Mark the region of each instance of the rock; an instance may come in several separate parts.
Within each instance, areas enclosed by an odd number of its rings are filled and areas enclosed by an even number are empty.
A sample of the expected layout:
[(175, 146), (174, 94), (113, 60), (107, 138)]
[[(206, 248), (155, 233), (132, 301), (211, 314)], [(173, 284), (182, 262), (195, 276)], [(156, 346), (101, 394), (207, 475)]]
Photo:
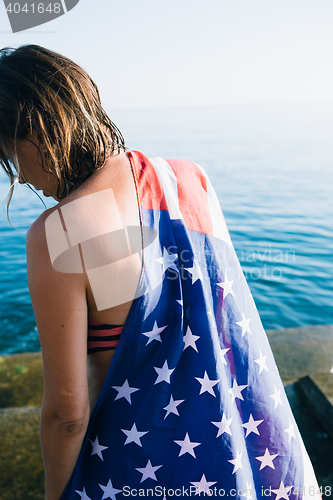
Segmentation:
[(284, 385), (291, 384), (297, 380), (307, 375), (313, 375), (323, 373), (330, 373), (333, 366), (333, 325), (328, 324), (285, 329), (281, 330), (267, 330), (266, 332)]
[(44, 477), (40, 446), (39, 441), (39, 429), (40, 407), (35, 407), (25, 408), (13, 408), (0, 410), (0, 495), (1, 500), (23, 500), (27, 499), (44, 500)]
[(294, 384), (297, 389), (299, 393), (301, 393), (304, 401), (312, 410), (315, 415), (327, 432), (333, 440), (333, 406), (329, 400), (321, 389), (315, 382), (311, 376), (307, 376), (300, 379)]
[[(332, 454), (333, 444), (333, 440), (316, 416), (313, 410), (313, 405), (308, 404), (304, 397), (304, 391), (298, 390), (299, 383), (286, 386), (285, 390), (305, 446), (307, 450), (314, 468), (318, 483), (318, 486), (322, 488), (322, 492), (332, 492), (333, 478), (333, 458)], [(322, 496), (323, 500), (329, 500), (331, 493)], [(305, 497), (311, 500), (311, 493), (313, 499), (313, 490)], [(266, 500), (271, 500), (269, 496)]]
[(43, 369), (41, 352), (37, 353), (32, 353), (18, 354), (10, 356), (0, 356), (0, 408), (35, 406), (40, 406), (42, 401), (43, 391)]

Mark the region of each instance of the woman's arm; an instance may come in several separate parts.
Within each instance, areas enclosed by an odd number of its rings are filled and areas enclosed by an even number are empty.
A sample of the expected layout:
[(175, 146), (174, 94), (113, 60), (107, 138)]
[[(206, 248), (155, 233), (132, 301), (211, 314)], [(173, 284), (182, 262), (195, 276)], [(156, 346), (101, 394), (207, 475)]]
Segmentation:
[(49, 255), (45, 233), (45, 220), (48, 215), (42, 214), (29, 230), (27, 236), (27, 255), (29, 288), (36, 319), (43, 355), (45, 387), (42, 408), (40, 431), (43, 459), (45, 471), (46, 500), (59, 500), (75, 466), (86, 430), (90, 414), (87, 375), (87, 311), (85, 278), (83, 274), (68, 274), (55, 271), (52, 267)]

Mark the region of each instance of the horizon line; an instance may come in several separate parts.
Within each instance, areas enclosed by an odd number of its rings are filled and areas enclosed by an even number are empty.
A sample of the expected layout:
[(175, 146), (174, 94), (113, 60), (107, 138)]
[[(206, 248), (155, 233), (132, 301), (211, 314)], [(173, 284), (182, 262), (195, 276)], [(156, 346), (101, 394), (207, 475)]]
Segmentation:
[(261, 106), (281, 106), (296, 105), (333, 104), (333, 100), (306, 101), (302, 101), (260, 102), (240, 102), (230, 103), (208, 104), (181, 104), (149, 106), (121, 107), (114, 107), (107, 104), (103, 105), (103, 98), (102, 103), (103, 107), (107, 110), (118, 111), (129, 111), (160, 110), (186, 108), (218, 108), (222, 107)]

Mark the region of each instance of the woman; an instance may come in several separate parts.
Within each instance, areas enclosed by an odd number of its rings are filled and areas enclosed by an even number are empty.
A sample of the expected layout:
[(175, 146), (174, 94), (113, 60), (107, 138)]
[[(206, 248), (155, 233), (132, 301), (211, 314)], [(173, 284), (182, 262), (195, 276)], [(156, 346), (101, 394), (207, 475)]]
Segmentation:
[(2, 50), (0, 62), (0, 157), (11, 182), (28, 183), (59, 202), (57, 206), (43, 213), (30, 228), (27, 235), (28, 281), (43, 354), (45, 385), (40, 428), (46, 483), (46, 499), (117, 499), (135, 495), (166, 497), (205, 494), (266, 498), (268, 490), (278, 500), (310, 495), (318, 492), (314, 475), (288, 404), (261, 322), (233, 249), (215, 193), (203, 169), (190, 162), (147, 158), (140, 153), (126, 153), (122, 136), (101, 108), (98, 90), (86, 73), (72, 61), (39, 46), (24, 46), (16, 50)]

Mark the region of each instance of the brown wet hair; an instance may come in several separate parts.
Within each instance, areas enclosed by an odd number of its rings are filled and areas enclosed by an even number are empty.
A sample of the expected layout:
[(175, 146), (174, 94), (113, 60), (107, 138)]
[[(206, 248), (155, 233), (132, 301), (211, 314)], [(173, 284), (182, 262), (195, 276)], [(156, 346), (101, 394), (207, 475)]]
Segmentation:
[(16, 150), (17, 141), (28, 139), (32, 132), (36, 131), (43, 148), (41, 153), (43, 170), (56, 174), (58, 181), (57, 198), (61, 199), (78, 186), (95, 171), (103, 166), (107, 157), (116, 152), (126, 149), (123, 136), (116, 126), (108, 117), (102, 106), (97, 86), (84, 70), (68, 58), (37, 45), (24, 45), (16, 49), (6, 48), (0, 50), (0, 162), (11, 182), (10, 192), (8, 197), (7, 212), (13, 192), (14, 183), (18, 173)]

